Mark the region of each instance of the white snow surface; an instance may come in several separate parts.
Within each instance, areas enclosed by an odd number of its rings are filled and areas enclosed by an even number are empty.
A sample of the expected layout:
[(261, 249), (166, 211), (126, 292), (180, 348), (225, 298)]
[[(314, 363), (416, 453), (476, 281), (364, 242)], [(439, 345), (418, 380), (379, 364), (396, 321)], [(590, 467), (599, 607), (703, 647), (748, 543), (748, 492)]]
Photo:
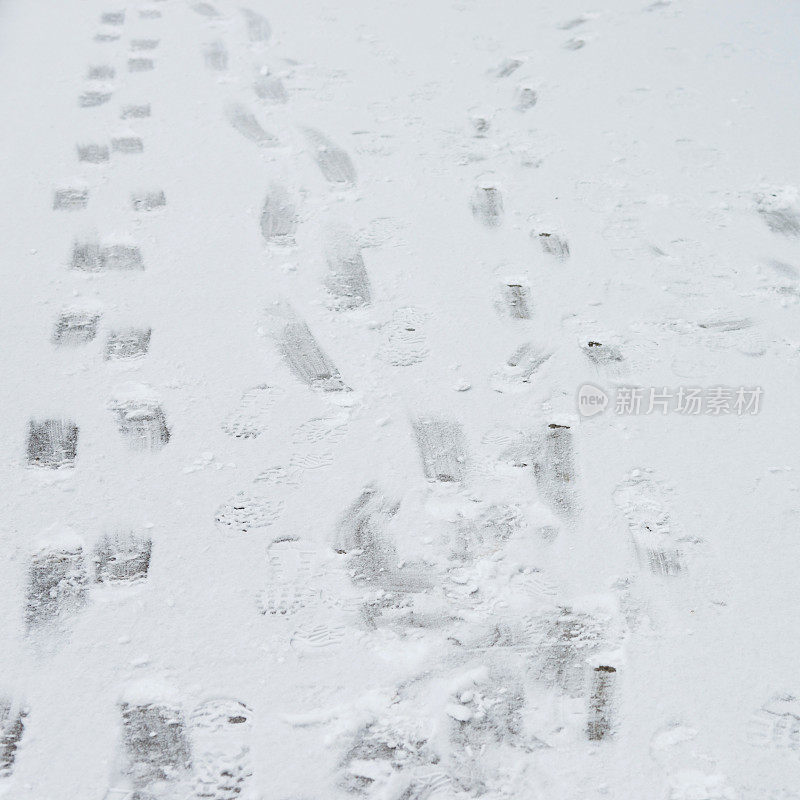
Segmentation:
[[(599, 6), (532, 0), (248, 1), (244, 10), (231, 0), (0, 0), (0, 165), (2, 296), (0, 647), (0, 792), (15, 800), (134, 798), (448, 800), (452, 798), (770, 800), (800, 798), (799, 502), (800, 212), (798, 4), (779, 0), (610, 0)], [(754, 415), (578, 415), (574, 397), (583, 383), (664, 387), (760, 386), (763, 407)], [(31, 447), (37, 421), (66, 420), (78, 427), (76, 455), (62, 439), (55, 469), (31, 459)], [(143, 349), (113, 349), (110, 334), (151, 330)], [(130, 750), (131, 709), (145, 718), (146, 754)], [(97, 255), (91, 269), (72, 269), (75, 243)], [(66, 342), (53, 332), (70, 311), (77, 319)], [(136, 758), (169, 763), (156, 780)], [(100, 146), (96, 163), (77, 156), (89, 143)]]

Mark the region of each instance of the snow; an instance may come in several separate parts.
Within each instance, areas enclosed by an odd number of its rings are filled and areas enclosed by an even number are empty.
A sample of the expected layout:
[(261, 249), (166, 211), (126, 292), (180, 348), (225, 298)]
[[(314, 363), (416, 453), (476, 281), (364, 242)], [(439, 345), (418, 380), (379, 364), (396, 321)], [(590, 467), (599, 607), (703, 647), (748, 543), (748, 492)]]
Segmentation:
[[(791, 800), (800, 786), (797, 615), (797, 406), (800, 197), (797, 154), (797, 7), (753, 0), (611, 0), (599, 7), (523, 0), (354, 3), (172, 0), (60, 3), (2, 0), (0, 42), (7, 67), (0, 75), (4, 282), (0, 563), (0, 791), (13, 798), (124, 797), (232, 796), (218, 780), (233, 774), (240, 798), (629, 798)], [(613, 393), (631, 388), (761, 387), (758, 414), (618, 414)], [(584, 416), (576, 403), (587, 384), (611, 398), (601, 412)], [(96, 581), (95, 563), (119, 546), (114, 588)], [(132, 722), (123, 702), (144, 708)], [(149, 743), (136, 755), (130, 736)]]

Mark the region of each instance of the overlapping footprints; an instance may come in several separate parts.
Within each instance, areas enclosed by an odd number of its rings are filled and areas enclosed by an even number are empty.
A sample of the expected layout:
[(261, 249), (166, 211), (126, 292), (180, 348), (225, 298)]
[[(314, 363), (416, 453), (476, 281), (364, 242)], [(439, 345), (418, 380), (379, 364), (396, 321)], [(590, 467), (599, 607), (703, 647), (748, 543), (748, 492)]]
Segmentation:
[[(182, 724), (186, 736), (185, 758), (172, 759), (184, 772), (195, 771), (198, 776), (195, 791), (198, 797), (241, 797), (252, 770), (235, 762), (233, 755), (247, 749), (237, 734), (249, 728), (251, 712), (235, 700), (222, 700), (204, 704)], [(391, 543), (387, 543), (376, 519), (391, 516), (392, 502), (384, 508), (379, 490), (368, 486), (342, 517), (339, 528), (342, 552), (365, 551), (355, 557), (366, 559), (360, 572), (384, 575), (391, 560)], [(303, 320), (292, 314), (278, 314), (279, 324), (269, 327), (289, 368), (304, 384), (329, 391), (342, 391), (345, 383)], [(414, 422), (427, 478), (436, 482), (459, 482), (464, 480), (465, 447), (460, 429), (453, 420), (424, 418)], [(268, 615), (284, 616), (302, 610), (307, 600), (300, 589), (314, 570), (314, 558), (297, 543), (281, 542), (270, 548), (270, 585), (282, 586), (282, 591), (263, 601)], [(353, 245), (342, 249), (329, 247), (329, 272), (325, 282), (334, 308), (345, 310), (370, 302), (370, 286), (361, 254)], [(428, 355), (423, 329), (426, 317), (415, 309), (401, 309), (383, 331), (387, 340), (380, 355), (392, 365), (407, 367)], [(355, 184), (355, 171), (347, 155), (324, 137), (308, 137), (321, 173), (335, 187)], [(291, 244), (297, 230), (297, 212), (291, 202), (276, 202), (268, 196), (261, 221), (263, 236), (269, 244)], [(614, 693), (599, 684), (615, 669), (604, 664), (595, 667), (595, 681), (586, 693), (594, 702), (587, 725), (587, 737), (599, 740), (612, 730), (607, 703), (601, 698)], [(228, 529), (245, 531), (258, 526), (265, 513), (249, 501), (264, 500), (255, 491), (235, 498), (217, 523)], [(291, 435), (295, 443), (317, 443), (342, 437), (347, 417), (334, 414), (304, 423)], [(304, 650), (343, 639), (341, 626), (308, 622), (293, 634), (293, 646)], [(265, 418), (257, 411), (248, 411), (244, 397), (242, 412), (223, 423), (226, 431), (236, 438), (256, 438), (265, 428)], [(507, 364), (529, 380), (546, 358), (530, 343), (516, 349)], [(522, 285), (507, 285), (504, 310), (513, 319), (526, 320), (532, 316), (532, 304)], [(115, 341), (112, 358), (135, 358), (146, 352), (150, 334), (148, 329), (144, 346), (139, 334), (121, 332)], [(488, 190), (478, 200), (476, 217), (490, 227), (501, 223), (503, 211), (499, 194)], [(237, 122), (230, 121), (242, 136), (261, 145), (267, 141), (257, 119), (243, 106)], [(284, 102), (287, 96), (279, 79), (264, 75), (256, 79), (256, 97), (267, 102)], [(254, 45), (269, 39), (269, 26), (263, 18), (242, 10), (249, 38)], [(558, 460), (545, 445), (543, 458), (544, 485), (555, 484), (564, 478), (552, 463)], [(265, 471), (264, 484), (292, 482), (298, 472), (290, 466)], [(208, 19), (219, 18), (219, 13), (210, 3), (194, 3), (195, 10)], [(529, 109), (536, 101), (523, 84), (518, 96), (519, 105)], [(206, 748), (203, 742), (231, 730), (230, 750), (215, 741)], [(108, 268), (100, 255), (85, 259), (93, 272)], [(146, 737), (159, 740), (163, 726), (155, 716)], [(135, 791), (144, 796), (155, 791), (152, 779), (140, 781)], [(497, 74), (509, 75), (522, 63), (511, 59)], [(183, 719), (179, 707), (164, 704), (173, 718)], [(565, 259), (565, 247), (547, 254)], [(131, 564), (142, 554), (131, 547)], [(390, 556), (380, 558), (380, 541)], [(479, 703), (475, 699), (463, 701), (467, 705)], [(545, 671), (558, 673), (557, 667)]]
[(342, 564), (336, 561), (342, 557), (334, 555), (332, 550), (323, 550), (318, 544), (305, 541), (295, 536), (281, 536), (272, 541), (268, 550), (265, 587), (258, 597), (258, 608), (267, 617), (289, 619), (288, 638), (290, 646), (299, 653), (321, 655), (333, 650), (345, 640), (347, 632), (347, 622), (354, 623), (358, 618), (361, 596), (355, 592)]
[(398, 501), (386, 497), (376, 485), (371, 484), (365, 487), (358, 497), (341, 516), (336, 527), (333, 546), (337, 553), (350, 555), (349, 565), (355, 580), (387, 585), (394, 583), (397, 560), (396, 549), (387, 532), (387, 525), (397, 512), (399, 505)]
[[(553, 612), (544, 615), (536, 621), (534, 639), (538, 642), (533, 657), (533, 669), (539, 679), (572, 697), (584, 697), (588, 691), (596, 691), (598, 686), (593, 675), (590, 683), (586, 667), (587, 659), (608, 645), (608, 637), (601, 620), (586, 611), (563, 605)], [(598, 708), (598, 712), (608, 713), (604, 703), (602, 709)], [(609, 689), (606, 696), (611, 698)]]
[(253, 770), (251, 747), (253, 711), (242, 702), (228, 697), (213, 698), (200, 702), (188, 716), (171, 690), (156, 683), (141, 682), (128, 687), (119, 704), (121, 731), (118, 756), (109, 797), (118, 794), (138, 798), (195, 797), (207, 800), (246, 800), (251, 797)]

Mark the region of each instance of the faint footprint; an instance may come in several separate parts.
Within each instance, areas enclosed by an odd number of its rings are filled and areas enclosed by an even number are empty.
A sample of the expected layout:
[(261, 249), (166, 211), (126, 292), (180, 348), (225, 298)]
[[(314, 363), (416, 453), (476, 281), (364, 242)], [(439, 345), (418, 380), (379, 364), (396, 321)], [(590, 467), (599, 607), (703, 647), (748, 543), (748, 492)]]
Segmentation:
[(135, 211), (152, 211), (166, 206), (166, 199), (164, 191), (156, 190), (156, 191), (138, 192), (131, 194), (131, 205)]
[(532, 305), (530, 288), (524, 281), (517, 279), (512, 279), (503, 284), (500, 288), (500, 294), (494, 305), (499, 313), (512, 319), (530, 319), (532, 315)]
[(332, 298), (333, 307), (340, 310), (352, 309), (371, 303), (371, 294), (369, 278), (364, 264), (360, 246), (354, 236), (345, 229), (335, 229), (329, 234), (328, 257), (328, 271), (325, 282), (326, 287)]
[(327, 440), (333, 442), (338, 441), (347, 435), (348, 419), (346, 414), (314, 418), (301, 424), (292, 434), (292, 440), (295, 444), (316, 443)]
[(125, 11), (103, 12), (100, 17), (100, 23), (105, 25), (120, 26), (124, 25), (125, 21)]
[(771, 231), (790, 237), (800, 236), (800, 211), (798, 207), (798, 188), (791, 186), (784, 187), (773, 187), (757, 193), (755, 197), (755, 205), (757, 211)]
[(126, 154), (135, 154), (142, 153), (144, 149), (142, 138), (135, 136), (127, 136), (125, 137), (112, 138), (111, 142), (112, 150), (119, 153)]
[(301, 653), (311, 654), (337, 647), (343, 643), (347, 632), (344, 625), (319, 623), (310, 623), (297, 628), (291, 636), (290, 644), (293, 649)]
[(686, 540), (682, 538), (673, 521), (661, 486), (642, 470), (634, 470), (614, 491), (614, 502), (626, 520), (633, 547), (640, 564), (648, 567), (653, 574), (667, 576), (676, 576), (686, 571)]
[(128, 64), (128, 71), (132, 73), (136, 73), (150, 71), (154, 70), (155, 66), (154, 60), (150, 58), (140, 57), (133, 57), (128, 59), (127, 66)]
[(110, 158), (110, 151), (108, 145), (90, 144), (77, 145), (78, 160), (81, 162), (96, 164), (108, 162)]
[(140, 119), (149, 118), (151, 115), (151, 107), (149, 103), (145, 104), (135, 105), (129, 105), (123, 106), (119, 117), (124, 120), (131, 119)]
[(443, 417), (434, 417), (424, 416), (412, 420), (412, 425), (421, 457), (426, 478), (430, 481), (439, 482), (462, 482), (466, 476), (466, 447), (462, 427), (457, 421)]
[(275, 104), (287, 103), (288, 95), (281, 79), (277, 77), (267, 74), (258, 74), (253, 85), (253, 89), (257, 97), (263, 101)]
[(247, 33), (249, 41), (255, 43), (265, 43), (271, 38), (271, 28), (267, 19), (259, 14), (247, 8), (240, 9), (244, 19)]
[(240, 533), (248, 533), (252, 530), (269, 526), (275, 523), (282, 513), (284, 502), (263, 496), (242, 491), (233, 498), (220, 506), (215, 513), (214, 520), (217, 525), (224, 530)]
[(158, 39), (132, 39), (129, 46), (132, 51), (151, 51), (157, 48), (160, 43)]
[(54, 210), (67, 210), (69, 211), (82, 210), (87, 207), (89, 198), (89, 191), (85, 188), (66, 188), (62, 189), (58, 189), (54, 192), (53, 207)]
[(570, 249), (567, 240), (556, 234), (545, 232), (539, 232), (531, 231), (531, 238), (537, 238), (544, 253), (553, 257), (563, 262), (569, 259), (570, 255)]
[(284, 394), (284, 390), (274, 386), (264, 384), (250, 388), (243, 393), (238, 410), (230, 415), (222, 424), (223, 429), (227, 434), (236, 438), (250, 439), (258, 437), (268, 429), (270, 422), (269, 409), (280, 396)]
[(502, 195), (501, 191), (492, 178), (488, 177), (481, 180), (474, 189), (471, 202), (472, 215), (486, 227), (496, 227), (501, 224), (504, 212)]
[(347, 186), (354, 186), (357, 180), (356, 171), (348, 154), (342, 149), (336, 145), (316, 129), (306, 128), (304, 132), (313, 152), (313, 156), (324, 177), (331, 183)]
[(409, 366), (419, 363), (429, 356), (429, 350), (427, 343), (427, 338), (424, 329), (426, 314), (413, 307), (407, 307), (396, 310), (390, 321), (383, 328), (385, 340), (378, 353), (380, 359), (393, 366)]
[(209, 69), (215, 71), (227, 71), (229, 63), (229, 55), (224, 43), (220, 40), (215, 40), (208, 43), (203, 46), (203, 55), (205, 66)]
[(148, 352), (152, 332), (150, 328), (130, 328), (113, 331), (109, 334), (106, 344), (104, 354), (105, 360), (135, 360), (143, 357)]
[(271, 486), (285, 486), (293, 488), (299, 487), (302, 481), (303, 472), (300, 467), (277, 465), (268, 468), (259, 473), (254, 479), (254, 483), (265, 483)]
[(226, 117), (233, 128), (243, 136), (261, 147), (273, 147), (279, 144), (278, 139), (272, 134), (263, 129), (253, 114), (243, 104), (235, 103), (228, 106), (226, 110)]
[(115, 69), (109, 65), (93, 65), (88, 68), (86, 76), (87, 80), (109, 80), (114, 78), (116, 74)]
[(313, 581), (319, 578), (318, 553), (314, 548), (296, 538), (275, 540), (269, 547), (267, 554), (267, 572), (265, 588), (259, 599), (261, 611), (264, 615), (290, 616), (319, 601), (320, 591), (313, 586)]
[(84, 92), (79, 96), (78, 101), (79, 106), (85, 108), (96, 107), (108, 103), (113, 93), (109, 90), (101, 90), (88, 90)]
[(272, 184), (266, 197), (260, 218), (260, 226), (263, 237), (267, 243), (287, 246), (294, 245), (298, 221), (296, 208), (287, 191), (281, 184)]
[(96, 337), (98, 324), (101, 317), (100, 313), (79, 309), (67, 309), (61, 313), (56, 323), (51, 340), (57, 346), (68, 347), (88, 343)]
[(332, 465), (334, 460), (333, 454), (329, 452), (311, 454), (292, 454), (290, 461), (290, 466), (301, 469), (308, 470), (313, 470), (323, 468)]
[(752, 715), (747, 726), (747, 740), (753, 745), (765, 748), (791, 752), (794, 757), (800, 757), (800, 700), (788, 693), (777, 693), (768, 699), (759, 710)]
[(538, 101), (538, 93), (533, 87), (526, 85), (521, 85), (517, 87), (516, 94), (516, 107), (518, 111), (525, 111), (535, 106)]
[(221, 16), (218, 10), (214, 6), (207, 2), (198, 2), (191, 5), (193, 10), (200, 15), (210, 19), (216, 19)]

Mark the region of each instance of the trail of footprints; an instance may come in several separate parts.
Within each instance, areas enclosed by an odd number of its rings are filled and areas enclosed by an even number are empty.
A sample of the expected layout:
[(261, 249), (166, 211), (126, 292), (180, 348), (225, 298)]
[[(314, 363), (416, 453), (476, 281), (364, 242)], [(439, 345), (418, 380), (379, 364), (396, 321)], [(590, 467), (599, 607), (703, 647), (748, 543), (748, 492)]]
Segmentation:
[[(49, 640), (62, 634), (97, 592), (144, 585), (147, 581), (153, 546), (150, 536), (122, 529), (104, 532), (88, 550), (82, 537), (66, 529), (46, 539), (31, 554), (27, 566), (23, 612), (27, 636)], [(172, 777), (171, 767), (181, 760), (175, 753), (179, 737), (170, 736), (176, 729), (168, 714), (124, 706), (125, 735), (133, 784), (140, 786)], [(122, 436), (133, 450), (160, 450), (171, 438), (163, 408), (146, 387), (133, 386), (118, 392), (109, 404)], [(75, 469), (79, 463), (80, 428), (76, 420), (56, 418), (30, 418), (27, 435), (27, 463), (31, 469), (58, 472)], [(146, 268), (140, 248), (134, 242), (75, 240), (68, 264), (73, 273), (142, 272)], [(100, 311), (76, 305), (62, 309), (53, 325), (51, 343), (59, 349), (77, 349), (91, 342), (99, 335), (104, 318)], [(13, 698), (1, 697), (0, 702), (0, 790), (12, 780), (17, 750), (24, 738), (29, 709)], [(99, 60), (87, 67), (85, 87), (76, 102), (86, 113), (107, 116), (120, 77), (114, 68)], [(92, 170), (102, 168), (115, 156), (130, 157), (144, 153), (144, 138), (133, 132), (112, 136), (109, 142), (77, 142), (75, 154), (78, 163)], [(146, 326), (132, 328), (112, 327), (105, 332), (104, 357), (106, 361), (131, 361), (147, 356), (152, 330)], [(201, 750), (201, 761), (208, 767), (199, 785), (211, 787), (203, 796), (218, 798), (239, 796), (232, 788), (226, 795), (227, 767), (215, 760), (216, 748)], [(91, 189), (75, 184), (54, 189), (52, 207), (55, 212), (84, 213), (91, 208)], [(103, 12), (95, 41), (104, 47), (121, 39), (127, 11)], [(160, 44), (157, 38), (131, 39), (128, 71), (136, 72), (154, 69), (155, 59), (132, 54), (155, 51)], [(162, 190), (131, 194), (134, 210), (149, 210), (166, 204)], [(151, 104), (126, 105), (117, 111), (119, 118), (133, 123), (151, 117)], [(157, 20), (161, 12), (155, 9), (142, 9), (140, 18)]]

